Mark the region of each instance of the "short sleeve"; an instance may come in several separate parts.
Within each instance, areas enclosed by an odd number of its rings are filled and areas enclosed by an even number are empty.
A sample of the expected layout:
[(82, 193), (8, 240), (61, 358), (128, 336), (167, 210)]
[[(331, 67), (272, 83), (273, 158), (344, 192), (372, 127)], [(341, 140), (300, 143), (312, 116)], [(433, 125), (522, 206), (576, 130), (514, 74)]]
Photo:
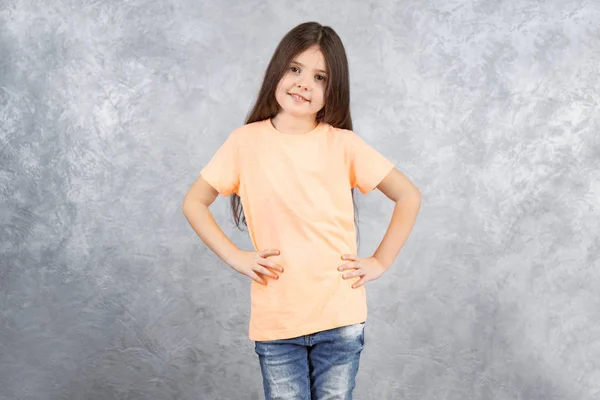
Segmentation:
[(223, 196), (225, 197), (233, 193), (237, 193), (239, 185), (239, 175), (240, 168), (239, 163), (238, 138), (234, 130), (217, 150), (211, 159), (200, 172), (201, 176)]
[(349, 130), (348, 141), (349, 175), (351, 186), (359, 188), (363, 195), (373, 190), (391, 171), (395, 166), (392, 162), (375, 149), (364, 141), (359, 135)]

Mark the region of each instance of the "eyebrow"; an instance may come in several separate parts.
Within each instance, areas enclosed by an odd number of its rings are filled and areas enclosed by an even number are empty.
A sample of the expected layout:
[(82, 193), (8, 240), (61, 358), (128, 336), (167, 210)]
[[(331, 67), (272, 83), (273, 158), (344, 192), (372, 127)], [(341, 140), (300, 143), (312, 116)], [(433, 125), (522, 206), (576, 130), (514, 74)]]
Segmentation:
[[(292, 60), (291, 62), (296, 64), (304, 68), (305, 66), (301, 63), (297, 61)], [(316, 70), (325, 74), (327, 74), (327, 72), (323, 70), (319, 69)]]

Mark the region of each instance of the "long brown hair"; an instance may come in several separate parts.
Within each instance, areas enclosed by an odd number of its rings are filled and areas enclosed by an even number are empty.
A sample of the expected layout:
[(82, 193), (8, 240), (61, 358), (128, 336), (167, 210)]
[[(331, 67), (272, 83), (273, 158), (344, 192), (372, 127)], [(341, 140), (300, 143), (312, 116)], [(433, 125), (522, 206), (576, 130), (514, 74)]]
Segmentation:
[[(288, 69), (293, 58), (312, 46), (317, 45), (320, 49), (324, 57), (329, 76), (326, 82), (324, 107), (317, 114), (315, 119), (319, 122), (324, 122), (336, 128), (353, 130), (350, 108), (350, 92), (348, 63), (344, 47), (340, 38), (331, 27), (322, 25), (316, 22), (305, 22), (295, 27), (284, 36), (278, 45), (267, 67), (261, 87), (254, 106), (246, 118), (246, 124), (273, 118), (280, 112), (281, 108), (275, 97), (275, 93), (279, 82)], [(231, 207), (236, 226), (240, 229), (240, 221), (247, 226), (239, 196), (233, 192), (231, 196)], [(355, 188), (351, 189), (354, 207), (355, 223), (357, 231), (357, 248), (360, 242), (360, 235), (358, 231), (358, 210), (355, 198)]]

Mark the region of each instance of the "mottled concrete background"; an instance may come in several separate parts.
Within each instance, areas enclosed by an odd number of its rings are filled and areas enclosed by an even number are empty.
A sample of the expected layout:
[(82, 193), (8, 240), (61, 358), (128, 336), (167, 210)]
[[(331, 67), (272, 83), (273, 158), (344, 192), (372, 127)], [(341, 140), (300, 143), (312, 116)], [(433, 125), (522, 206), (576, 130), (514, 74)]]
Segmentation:
[[(180, 211), (181, 201), (190, 184), (231, 130), (241, 126), (256, 94), (269, 58), (281, 37), (297, 23), (314, 20), (333, 26), (344, 40), (350, 61), (355, 131), (397, 164), (423, 191), (423, 206), (416, 227), (393, 267), (379, 280), (367, 284), (370, 314), (354, 399), (600, 400), (600, 138), (600, 3), (594, 0), (506, 1), (480, 0), (317, 1), (53, 0), (1, 0), (0, 11), (0, 399), (183, 399), (263, 399), (259, 364), (247, 334), (250, 280), (225, 266), (195, 235)], [(362, 256), (371, 256), (384, 234), (394, 205), (378, 191), (359, 197)], [(220, 197), (211, 209), (226, 233), (243, 249), (252, 249), (248, 234), (235, 229), (226, 198)]]

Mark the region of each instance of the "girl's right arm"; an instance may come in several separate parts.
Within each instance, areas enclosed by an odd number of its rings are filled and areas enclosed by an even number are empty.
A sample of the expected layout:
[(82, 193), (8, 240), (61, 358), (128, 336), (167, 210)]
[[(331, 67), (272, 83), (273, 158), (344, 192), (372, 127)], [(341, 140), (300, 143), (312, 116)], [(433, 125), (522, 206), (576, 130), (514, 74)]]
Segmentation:
[(256, 272), (273, 277), (275, 279), (279, 278), (276, 274), (264, 267), (269, 267), (282, 272), (282, 267), (265, 258), (268, 256), (280, 254), (277, 250), (265, 250), (258, 252), (242, 251), (229, 239), (218, 225), (209, 209), (210, 205), (214, 202), (218, 195), (218, 191), (209, 184), (200, 176), (192, 185), (185, 197), (182, 206), (183, 213), (193, 229), (203, 242), (228, 265), (238, 272), (245, 275), (262, 284), (266, 284)]
[(187, 193), (183, 201), (182, 208), (184, 215), (193, 229), (203, 242), (218, 256), (226, 263), (231, 266), (234, 260), (235, 256), (240, 250), (224, 233), (218, 225), (209, 209), (210, 205), (214, 202), (219, 193), (200, 176), (193, 184)]

